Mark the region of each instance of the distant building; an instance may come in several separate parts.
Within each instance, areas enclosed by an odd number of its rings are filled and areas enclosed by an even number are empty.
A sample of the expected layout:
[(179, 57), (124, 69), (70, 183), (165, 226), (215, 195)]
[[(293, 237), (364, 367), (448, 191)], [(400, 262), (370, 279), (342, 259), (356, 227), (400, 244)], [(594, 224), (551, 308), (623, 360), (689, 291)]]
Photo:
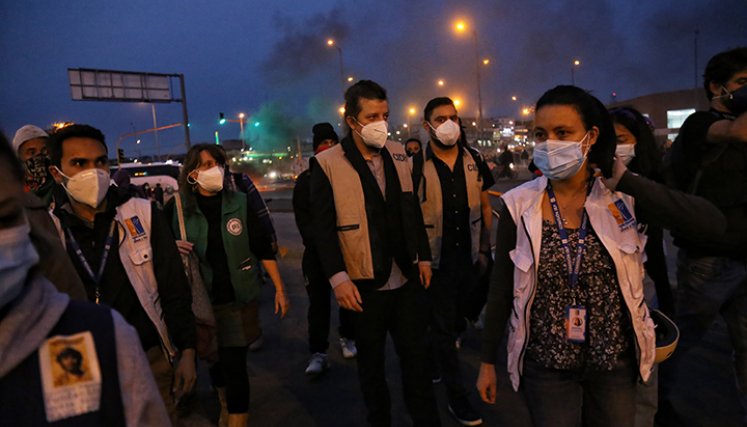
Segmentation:
[(633, 107), (652, 120), (655, 127), (655, 133), (658, 143), (668, 145), (675, 139), (682, 124), (687, 117), (697, 110), (707, 110), (710, 106), (703, 88), (698, 88), (651, 94), (622, 101), (617, 101), (609, 104), (608, 108), (627, 106)]

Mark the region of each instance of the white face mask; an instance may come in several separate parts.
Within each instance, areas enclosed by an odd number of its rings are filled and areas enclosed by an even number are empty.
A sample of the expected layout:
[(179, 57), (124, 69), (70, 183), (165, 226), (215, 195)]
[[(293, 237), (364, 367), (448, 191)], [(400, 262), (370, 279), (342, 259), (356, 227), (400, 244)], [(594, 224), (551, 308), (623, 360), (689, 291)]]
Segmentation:
[(454, 146), (457, 142), (461, 134), (461, 130), (458, 124), (452, 120), (448, 119), (436, 128), (434, 128), (429, 122), (428, 124), (435, 132), (435, 138), (445, 146)]
[(588, 137), (588, 133), (579, 141), (571, 141), (549, 140), (536, 144), (534, 151), (534, 163), (548, 179), (555, 180), (561, 180), (569, 178), (573, 176), (579, 171), (585, 160), (588, 152), (584, 153), (582, 150), (582, 143)]
[(380, 149), (384, 147), (388, 138), (388, 127), (387, 122), (383, 120), (363, 125), (356, 120), (360, 124), (363, 126), (360, 132), (356, 131), (361, 137), (366, 145), (375, 148)]
[(21, 293), (30, 268), (38, 263), (39, 257), (31, 241), (29, 234), (30, 228), (28, 223), (21, 224), (23, 225), (5, 229), (0, 229), (0, 307), (3, 307), (13, 300)]
[(626, 166), (630, 163), (635, 156), (635, 144), (617, 144), (615, 152), (615, 156), (621, 160)]
[(217, 165), (209, 169), (202, 171), (197, 171), (197, 178), (194, 180), (205, 190), (212, 193), (217, 193), (223, 189), (224, 173), (224, 167)]
[(62, 184), (69, 196), (78, 202), (85, 204), (93, 208), (97, 208), (105, 198), (111, 182), (110, 176), (108, 172), (98, 168), (88, 169), (77, 173), (71, 177), (64, 174), (59, 168), (55, 167), (58, 171), (68, 182)]

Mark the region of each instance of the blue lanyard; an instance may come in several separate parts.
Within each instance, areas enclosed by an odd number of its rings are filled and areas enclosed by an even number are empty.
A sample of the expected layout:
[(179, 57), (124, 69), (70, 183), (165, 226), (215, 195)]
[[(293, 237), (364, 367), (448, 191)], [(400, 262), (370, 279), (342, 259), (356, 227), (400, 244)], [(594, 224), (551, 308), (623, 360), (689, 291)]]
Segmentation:
[(98, 270), (98, 274), (94, 274), (93, 270), (84, 255), (77, 241), (69, 228), (66, 229), (66, 233), (71, 246), (84, 268), (95, 285), (95, 303), (99, 305), (101, 296), (100, 282), (105, 268), (110, 250), (113, 243), (116, 222), (113, 218), (108, 235), (105, 242), (104, 248)]
[(565, 256), (566, 260), (566, 266), (568, 274), (568, 284), (572, 289), (577, 285), (581, 264), (585, 253), (588, 219), (586, 211), (583, 212), (581, 227), (579, 231), (579, 240), (576, 248), (575, 261), (572, 256), (569, 241), (568, 234), (563, 225), (563, 222), (554, 192), (550, 183), (548, 181), (547, 188), (548, 197), (554, 215), (556, 224)]

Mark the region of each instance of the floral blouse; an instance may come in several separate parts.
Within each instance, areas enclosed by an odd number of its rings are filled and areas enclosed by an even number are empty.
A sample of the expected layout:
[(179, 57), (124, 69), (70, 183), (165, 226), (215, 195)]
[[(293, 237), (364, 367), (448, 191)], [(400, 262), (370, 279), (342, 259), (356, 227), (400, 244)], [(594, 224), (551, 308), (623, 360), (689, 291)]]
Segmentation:
[[(547, 368), (566, 370), (581, 368), (600, 370), (610, 370), (614, 368), (618, 360), (631, 345), (632, 331), (617, 280), (614, 262), (590, 226), (586, 240), (586, 251), (581, 264), (578, 282), (572, 290), (569, 286), (565, 255), (555, 223), (543, 219), (537, 288), (531, 308), (527, 356)], [(587, 312), (586, 341), (580, 344), (567, 341), (565, 322), (567, 307), (574, 304), (574, 298), (576, 304), (584, 306)], [(571, 253), (574, 259), (578, 238), (579, 229), (567, 229)]]

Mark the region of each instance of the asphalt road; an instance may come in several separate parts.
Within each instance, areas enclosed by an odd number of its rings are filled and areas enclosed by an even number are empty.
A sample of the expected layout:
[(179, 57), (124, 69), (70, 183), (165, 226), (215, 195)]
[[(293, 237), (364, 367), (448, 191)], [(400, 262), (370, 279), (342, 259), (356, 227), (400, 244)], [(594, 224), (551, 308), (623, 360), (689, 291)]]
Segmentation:
[[(250, 425), (259, 427), (284, 426), (312, 427), (365, 426), (365, 410), (360, 393), (355, 361), (342, 359), (337, 341), (337, 315), (333, 313), (330, 337), (330, 354), (331, 368), (322, 378), (312, 379), (303, 374), (308, 358), (306, 313), (308, 302), (300, 269), (302, 245), (290, 208), (290, 192), (264, 193), (273, 199), (270, 203), (280, 244), (288, 250), (279, 261), (282, 273), (292, 304), (289, 315), (282, 320), (272, 313), (273, 288), (263, 285), (260, 307), (264, 339), (263, 349), (248, 356), (251, 391)], [(723, 322), (719, 320), (702, 345), (687, 355), (675, 403), (693, 426), (714, 426), (723, 427), (740, 426), (736, 389), (731, 372), (731, 348)], [(483, 404), (475, 393), (470, 397), (483, 416), (486, 426), (530, 426), (525, 404), (520, 395), (510, 390), (506, 375), (499, 370), (499, 387), (496, 405)], [(197, 397), (191, 413), (181, 419), (184, 426), (215, 426), (218, 412), (217, 398), (210, 388), (206, 367), (201, 365), (197, 389)], [(392, 400), (393, 426), (410, 426), (403, 401), (397, 359), (390, 341), (387, 350), (387, 374)], [(474, 385), (479, 364), (479, 331), (469, 328), (465, 334), (460, 354), (465, 367), (464, 371), (467, 384)], [(447, 412), (444, 385), (435, 385), (443, 426), (458, 426)], [(520, 181), (499, 181), (494, 190), (505, 191)], [(668, 259), (674, 260), (676, 248), (668, 247)]]

